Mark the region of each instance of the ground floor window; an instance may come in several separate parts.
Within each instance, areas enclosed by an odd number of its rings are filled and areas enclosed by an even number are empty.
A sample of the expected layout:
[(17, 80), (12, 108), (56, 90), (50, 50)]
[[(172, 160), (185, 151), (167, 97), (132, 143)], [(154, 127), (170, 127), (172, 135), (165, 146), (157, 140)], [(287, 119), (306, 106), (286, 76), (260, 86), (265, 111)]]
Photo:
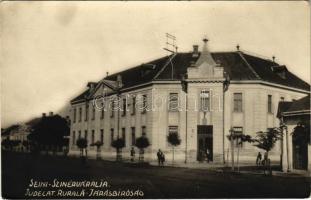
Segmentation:
[(125, 128), (122, 128), (122, 138), (124, 142), (125, 145), (126, 143), (126, 134), (125, 136), (126, 133)]
[(104, 141), (104, 130), (102, 128), (100, 131), (100, 141), (103, 145)]
[[(233, 131), (234, 135), (242, 135), (243, 133), (243, 127), (233, 127)], [(238, 147), (243, 147), (243, 143), (240, 142), (240, 139), (236, 139), (235, 142), (235, 146)]]
[(132, 146), (135, 146), (136, 140), (135, 131), (135, 127), (131, 127), (131, 142)]
[(72, 141), (72, 145), (75, 145), (75, 139), (76, 141), (75, 135), (75, 131), (73, 131)]

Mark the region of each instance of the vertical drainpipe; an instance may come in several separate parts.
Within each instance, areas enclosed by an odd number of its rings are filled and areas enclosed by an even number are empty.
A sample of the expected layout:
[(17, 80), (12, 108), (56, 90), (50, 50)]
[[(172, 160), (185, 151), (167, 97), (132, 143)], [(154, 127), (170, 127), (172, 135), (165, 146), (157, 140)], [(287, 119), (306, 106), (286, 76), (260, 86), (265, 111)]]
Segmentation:
[(225, 73), (224, 71), (225, 79), (223, 86), (223, 142), (222, 140), (223, 144), (223, 164), (225, 164), (226, 163), (225, 158), (225, 93), (228, 89), (229, 88), (230, 80), (229, 76), (226, 76), (226, 71)]

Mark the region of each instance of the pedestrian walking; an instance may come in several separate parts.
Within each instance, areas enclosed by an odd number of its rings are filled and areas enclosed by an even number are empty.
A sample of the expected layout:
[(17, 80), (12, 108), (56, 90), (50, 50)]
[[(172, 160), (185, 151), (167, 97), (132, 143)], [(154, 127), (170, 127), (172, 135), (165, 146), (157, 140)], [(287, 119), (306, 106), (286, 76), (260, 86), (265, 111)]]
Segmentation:
[(134, 147), (132, 147), (130, 153), (131, 157), (131, 161), (134, 162), (135, 155), (135, 151)]
[(165, 155), (162, 151), (161, 160), (161, 165), (164, 166), (165, 159)]
[(158, 163), (159, 167), (161, 165), (162, 161), (162, 154), (163, 154), (160, 148), (157, 153)]
[(258, 167), (261, 163), (262, 157), (262, 155), (259, 151), (256, 159), (256, 164)]
[(209, 164), (210, 158), (210, 151), (207, 147), (206, 149), (206, 153), (205, 151), (207, 161)]

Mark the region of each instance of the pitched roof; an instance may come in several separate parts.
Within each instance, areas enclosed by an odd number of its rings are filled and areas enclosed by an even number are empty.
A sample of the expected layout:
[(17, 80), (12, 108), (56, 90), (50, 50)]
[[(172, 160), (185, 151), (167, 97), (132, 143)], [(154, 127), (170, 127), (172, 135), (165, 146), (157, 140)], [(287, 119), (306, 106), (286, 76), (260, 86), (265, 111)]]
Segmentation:
[(285, 111), (288, 112), (292, 112), (304, 110), (310, 110), (310, 95), (307, 96), (302, 98), (298, 100), (292, 102), (292, 105)]
[[(272, 68), (274, 66), (279, 66), (278, 64), (266, 59), (256, 57), (239, 51), (237, 52), (216, 52), (211, 54), (216, 63), (220, 63), (224, 67), (224, 71), (228, 74), (231, 80), (262, 80), (304, 90), (310, 91), (310, 85), (299, 78), (287, 70), (284, 71), (284, 77), (279, 76)], [(196, 57), (192, 57), (192, 52), (187, 53), (178, 53), (174, 56), (172, 55), (163, 57), (111, 75), (103, 79), (107, 80), (116, 81), (119, 74), (122, 77), (123, 89), (138, 85), (152, 81), (163, 80), (181, 80), (182, 76), (187, 73), (187, 68), (197, 61), (200, 55)], [(84, 99), (85, 95), (89, 95), (90, 91), (86, 89), (84, 92), (72, 100), (71, 102), (79, 101)]]
[(285, 113), (308, 111), (310, 112), (310, 95), (307, 95), (307, 96), (297, 100), (290, 102), (281, 102), (279, 103), (278, 112), (278, 117), (282, 115), (280, 114), (287, 112)]

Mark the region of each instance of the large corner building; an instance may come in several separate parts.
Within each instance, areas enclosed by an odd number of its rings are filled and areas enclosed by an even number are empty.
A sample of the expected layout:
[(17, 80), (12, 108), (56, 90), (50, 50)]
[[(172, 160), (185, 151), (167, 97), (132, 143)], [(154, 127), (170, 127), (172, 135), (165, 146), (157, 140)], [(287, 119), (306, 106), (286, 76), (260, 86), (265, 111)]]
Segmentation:
[[(79, 150), (76, 145), (76, 140), (80, 137), (86, 137), (89, 144), (99, 141), (104, 143), (101, 149), (102, 158), (110, 158), (115, 157), (115, 151), (111, 146), (111, 141), (119, 136), (125, 138), (126, 146), (123, 150), (123, 157), (129, 157), (131, 148), (135, 143), (135, 138), (144, 135), (148, 138), (151, 144), (146, 150), (145, 159), (155, 160), (159, 148), (166, 154), (167, 160), (171, 158), (172, 148), (167, 141), (168, 132), (177, 132), (181, 140), (181, 144), (175, 148), (175, 160), (182, 162), (195, 162), (200, 160), (200, 154), (208, 149), (211, 153), (211, 158), (214, 163), (223, 163), (231, 160), (231, 153), (230, 142), (227, 137), (232, 129), (235, 134), (243, 134), (254, 135), (259, 131), (265, 131), (269, 128), (278, 127), (280, 122), (277, 116), (277, 106), (280, 101), (290, 101), (304, 97), (310, 93), (310, 85), (291, 73), (284, 65), (280, 65), (274, 61), (247, 54), (239, 50), (232, 52), (209, 52), (206, 39), (201, 52), (195, 45), (192, 52), (184, 53), (175, 53), (121, 72), (107, 76), (98, 82), (90, 82), (86, 90), (71, 101), (71, 120), (70, 155), (79, 155)], [(254, 162), (259, 149), (246, 143), (241, 146), (240, 155), (240, 161)], [(279, 142), (270, 154), (272, 160), (280, 160), (281, 146)], [(101, 97), (113, 97), (118, 95), (122, 99), (116, 103), (113, 99), (102, 102), (103, 106), (98, 106)], [(88, 154), (95, 155), (96, 151), (95, 147), (89, 146)], [(121, 109), (115, 109), (116, 105)], [(106, 107), (100, 110), (99, 107)]]

